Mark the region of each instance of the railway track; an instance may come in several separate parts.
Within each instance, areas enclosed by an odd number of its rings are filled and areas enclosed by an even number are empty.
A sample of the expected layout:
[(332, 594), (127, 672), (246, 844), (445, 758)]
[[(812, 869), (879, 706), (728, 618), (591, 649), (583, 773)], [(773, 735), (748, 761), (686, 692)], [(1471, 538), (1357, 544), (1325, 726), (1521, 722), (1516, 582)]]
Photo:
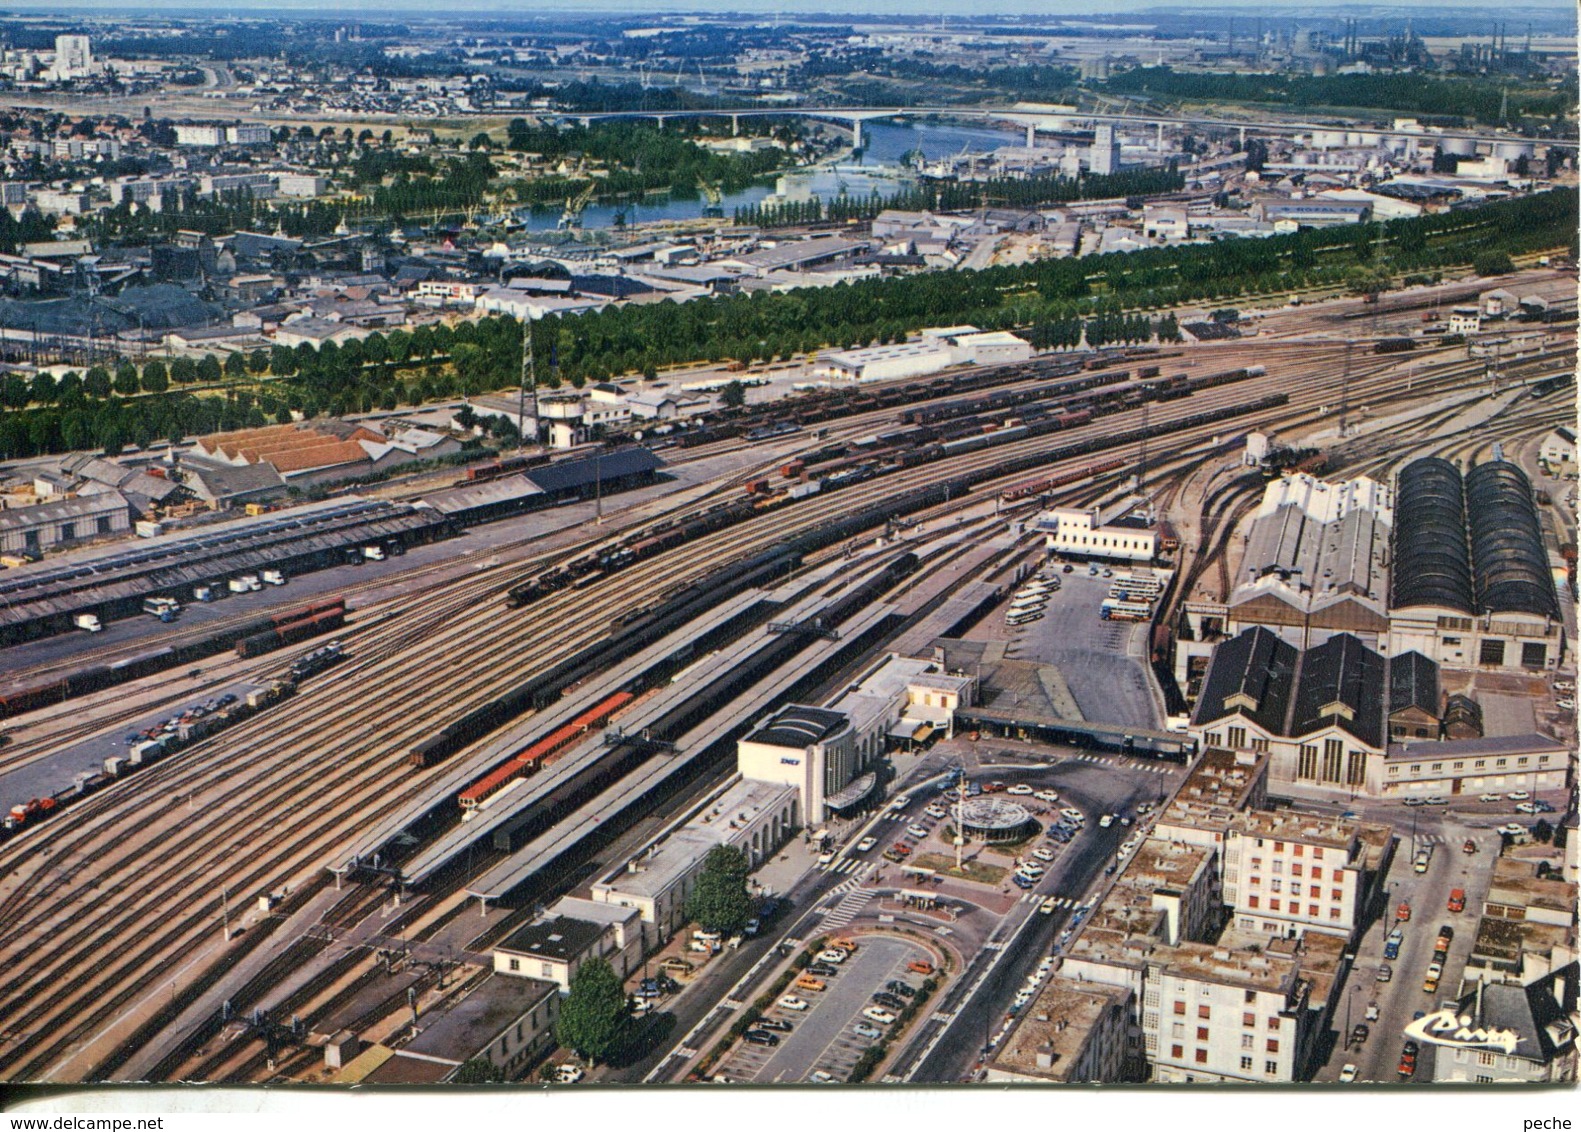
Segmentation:
[[(8, 870), (0, 916), (0, 954), (17, 957), (0, 988), (0, 1014), (18, 1020), (0, 1051), (0, 1072), (9, 1077), (93, 1075), (96, 1054), (70, 1061), (73, 1046), (100, 1035), (99, 1050), (114, 1039), (98, 1031), (146, 987), (150, 974), (190, 949), (218, 912), (219, 888), (274, 888), (310, 874), (352, 825), (377, 820), (401, 804), (402, 791), (389, 788), (411, 734), (429, 733), (465, 706), (485, 698), (475, 680), (489, 661), (502, 658), (526, 668), (565, 654), (564, 636), (590, 641), (614, 614), (641, 601), (641, 587), (696, 578), (710, 565), (739, 555), (871, 501), (971, 469), (986, 469), (1013, 455), (1053, 449), (1079, 437), (1080, 429), (900, 472), (721, 531), (690, 545), (678, 570), (674, 553), (623, 571), (617, 593), (569, 591), (540, 600), (516, 619), (479, 605), (474, 591), (446, 600), (382, 657), (355, 643), (357, 658), (296, 701), (303, 714), (286, 735), (266, 720), (250, 723), (130, 780), (127, 791), (100, 795), (0, 850), (0, 869)], [(131, 871), (111, 909), (78, 910), (58, 882), (62, 860), (103, 877)], [(155, 837), (144, 827), (163, 799), (183, 793), (206, 804), (194, 816), (160, 824), (157, 842), (172, 864), (139, 868)], [(1292, 410), (1313, 414), (1336, 375), (1330, 367), (1287, 382)], [(1204, 391), (1183, 408), (1201, 408), (1243, 394), (1234, 388)], [(312, 754), (313, 737), (354, 736), (336, 751)], [(457, 679), (444, 679), (444, 656), (464, 654), (466, 669)], [(1236, 422), (1235, 428), (1271, 423), (1289, 412)], [(404, 719), (391, 723), (386, 705), (400, 703)], [(246, 865), (233, 860), (238, 845), (253, 855)], [(235, 751), (245, 751), (248, 762), (239, 772), (233, 764)], [(45, 868), (29, 861), (48, 849), (51, 861)], [(1212, 434), (1206, 427), (1189, 440), (1200, 445)], [(356, 688), (348, 703), (329, 692)], [(173, 906), (184, 914), (161, 931)], [(1257, 357), (1277, 366), (1264, 343)], [(417, 772), (407, 781), (420, 786), (427, 772)], [(50, 938), (47, 958), (37, 943)]]

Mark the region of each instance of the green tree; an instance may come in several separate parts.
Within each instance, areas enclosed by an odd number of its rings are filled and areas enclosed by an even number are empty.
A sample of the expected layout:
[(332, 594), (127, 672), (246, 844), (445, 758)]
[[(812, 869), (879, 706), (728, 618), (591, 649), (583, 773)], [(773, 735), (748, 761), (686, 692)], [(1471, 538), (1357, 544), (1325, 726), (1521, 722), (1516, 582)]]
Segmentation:
[(112, 388), (110, 373), (101, 366), (94, 366), (88, 370), (84, 378), (83, 385), (84, 392), (92, 398), (103, 399), (109, 396)]
[(221, 365), (216, 357), (211, 354), (205, 354), (199, 361), (197, 365), (197, 373), (198, 379), (206, 383), (218, 383), (222, 377)]
[(1516, 270), (1509, 255), (1503, 252), (1493, 251), (1478, 255), (1473, 262), (1473, 270), (1477, 275), (1486, 276), (1508, 274)]
[(232, 351), (226, 358), (223, 369), (226, 375), (233, 378), (245, 377), (247, 372), (245, 357), (238, 351)]
[(739, 380), (732, 380), (724, 386), (721, 392), (721, 400), (724, 406), (734, 408), (743, 406), (746, 401), (745, 388)]
[(736, 935), (751, 917), (752, 904), (747, 885), (749, 865), (746, 855), (735, 846), (721, 845), (711, 849), (705, 859), (695, 887), (685, 906), (685, 915), (707, 930), (727, 935)]
[(458, 1084), (484, 1084), (499, 1083), (505, 1080), (504, 1072), (486, 1057), (473, 1057), (460, 1065), (451, 1081)]
[(169, 370), (169, 377), (178, 384), (190, 384), (196, 382), (199, 377), (198, 367), (190, 357), (179, 357), (172, 360)]
[(592, 1063), (605, 1060), (620, 1047), (625, 1038), (630, 1021), (626, 998), (620, 980), (606, 959), (594, 957), (584, 961), (572, 978), (567, 996), (562, 1003), (556, 1032), (559, 1043), (574, 1050), (577, 1054)]
[(164, 393), (168, 388), (168, 372), (163, 361), (154, 358), (145, 364), (142, 371), (140, 382), (142, 390), (149, 393)]

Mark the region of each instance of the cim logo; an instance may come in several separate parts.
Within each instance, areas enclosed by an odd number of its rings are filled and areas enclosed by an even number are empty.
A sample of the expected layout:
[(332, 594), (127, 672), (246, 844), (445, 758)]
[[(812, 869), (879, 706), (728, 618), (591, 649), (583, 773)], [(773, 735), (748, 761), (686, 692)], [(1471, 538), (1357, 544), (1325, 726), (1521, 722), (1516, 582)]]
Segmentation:
[(782, 765), (795, 766), (800, 766), (800, 758), (783, 757), (779, 760)]
[(1473, 1028), (1471, 1015), (1459, 1015), (1453, 1010), (1446, 1008), (1430, 1013), (1406, 1026), (1403, 1032), (1405, 1037), (1441, 1046), (1467, 1048), (1489, 1047), (1501, 1049), (1507, 1054), (1513, 1054), (1517, 1046), (1523, 1039), (1512, 1030), (1502, 1029)]

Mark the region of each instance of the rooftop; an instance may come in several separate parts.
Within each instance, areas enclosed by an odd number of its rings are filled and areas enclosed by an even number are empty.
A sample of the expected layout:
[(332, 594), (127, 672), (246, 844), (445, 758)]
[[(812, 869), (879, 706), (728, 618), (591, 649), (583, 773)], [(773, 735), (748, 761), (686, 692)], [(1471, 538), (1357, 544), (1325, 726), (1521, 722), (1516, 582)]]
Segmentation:
[(847, 723), (846, 715), (840, 712), (802, 705), (787, 705), (758, 725), (743, 741), (797, 749), (802, 749), (820, 742)]
[(446, 1060), (458, 1064), (481, 1053), (489, 1044), (537, 1006), (556, 995), (559, 989), (555, 983), (530, 978), (492, 976), (485, 979), (463, 998), (426, 1017), (419, 1015), (419, 1034), (398, 1051)]
[(565, 916), (555, 916), (526, 925), (517, 930), (496, 946), (496, 950), (521, 953), (536, 958), (542, 958), (563, 962), (573, 961), (594, 945), (604, 930), (604, 925)]
[(1083, 1049), (1106, 1012), (1123, 1008), (1130, 994), (1122, 988), (1083, 982), (1057, 976), (1049, 980), (1022, 1013), (1020, 1022), (1003, 1044), (992, 1063), (994, 1068), (1054, 1082), (1069, 1082)]

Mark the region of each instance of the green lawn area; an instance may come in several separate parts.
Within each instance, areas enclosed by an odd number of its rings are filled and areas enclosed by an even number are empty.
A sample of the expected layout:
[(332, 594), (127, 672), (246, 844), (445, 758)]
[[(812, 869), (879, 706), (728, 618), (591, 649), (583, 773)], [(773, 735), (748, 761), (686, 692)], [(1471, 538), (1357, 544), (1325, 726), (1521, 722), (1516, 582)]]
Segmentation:
[(917, 856), (910, 863), (920, 867), (932, 869), (941, 875), (964, 879), (987, 885), (999, 885), (1010, 870), (1005, 867), (994, 866), (970, 859), (964, 860), (960, 869), (956, 869), (953, 856), (930, 853)]

